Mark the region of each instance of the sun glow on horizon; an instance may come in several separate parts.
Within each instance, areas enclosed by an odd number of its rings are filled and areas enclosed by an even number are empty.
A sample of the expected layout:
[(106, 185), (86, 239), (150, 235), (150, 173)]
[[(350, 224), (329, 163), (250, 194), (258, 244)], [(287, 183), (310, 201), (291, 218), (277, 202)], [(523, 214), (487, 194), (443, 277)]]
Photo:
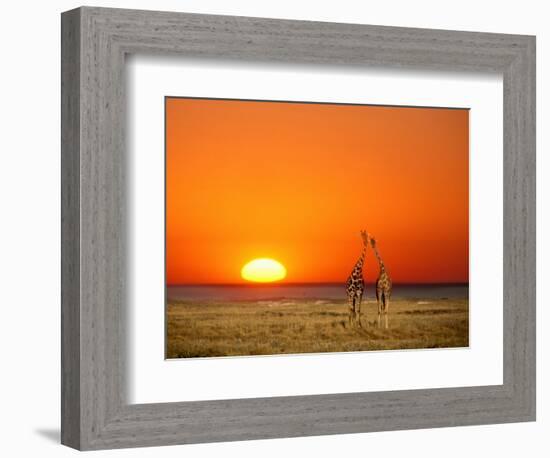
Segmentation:
[(284, 279), (287, 273), (286, 268), (279, 262), (270, 258), (257, 258), (244, 265), (241, 270), (241, 277), (245, 280), (252, 282), (268, 283), (278, 281)]

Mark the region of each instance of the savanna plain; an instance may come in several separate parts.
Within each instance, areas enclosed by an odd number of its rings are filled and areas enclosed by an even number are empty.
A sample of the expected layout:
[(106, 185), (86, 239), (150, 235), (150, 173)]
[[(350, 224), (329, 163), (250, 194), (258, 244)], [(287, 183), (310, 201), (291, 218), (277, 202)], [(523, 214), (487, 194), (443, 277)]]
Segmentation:
[(469, 346), (469, 312), (468, 299), (456, 298), (405, 299), (397, 298), (392, 300), (388, 314), (378, 317), (376, 300), (363, 300), (361, 326), (348, 323), (348, 308), (345, 301), (304, 300), (252, 301), (205, 301), (169, 300), (166, 311), (167, 358), (209, 357), (224, 356), (288, 354), (408, 349), (464, 347)]

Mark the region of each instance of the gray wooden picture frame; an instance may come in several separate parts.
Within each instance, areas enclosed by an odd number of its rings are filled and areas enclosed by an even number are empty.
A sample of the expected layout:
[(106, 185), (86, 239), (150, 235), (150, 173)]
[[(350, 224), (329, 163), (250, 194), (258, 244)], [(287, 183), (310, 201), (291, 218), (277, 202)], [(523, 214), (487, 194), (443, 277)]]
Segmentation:
[[(535, 420), (535, 37), (528, 36), (237, 17), (83, 7), (62, 14), (62, 444), (83, 450), (316, 435), (527, 421)], [(169, 54), (185, 56), (310, 64), (399, 67), (501, 73), (504, 81), (504, 300), (503, 385), (319, 395), (135, 405), (126, 401), (125, 339), (126, 331), (126, 244), (125, 55), (139, 53)]]

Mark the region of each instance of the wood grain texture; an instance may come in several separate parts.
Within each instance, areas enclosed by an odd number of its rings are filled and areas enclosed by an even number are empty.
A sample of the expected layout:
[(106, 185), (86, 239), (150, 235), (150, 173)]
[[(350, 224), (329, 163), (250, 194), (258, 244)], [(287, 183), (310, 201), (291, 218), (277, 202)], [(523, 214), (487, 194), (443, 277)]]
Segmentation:
[(62, 181), (61, 206), (61, 251), (62, 263), (61, 280), (62, 284), (61, 297), (62, 314), (61, 339), (61, 404), (62, 415), (61, 432), (62, 443), (78, 448), (80, 444), (80, 329), (80, 283), (79, 279), (80, 259), (79, 245), (80, 235), (79, 188), (80, 174), (79, 154), (80, 146), (80, 48), (79, 24), (80, 16), (77, 10), (65, 14), (62, 22), (61, 39), (61, 83), (62, 95), (61, 106), (62, 120), (61, 143), (61, 177)]
[[(250, 18), (85, 7), (62, 14), (62, 188), (62, 270), (62, 391), (63, 443), (80, 450), (346, 433), (534, 420), (535, 412), (535, 38), (526, 36)], [(125, 341), (127, 304), (126, 287), (126, 178), (124, 56), (129, 53), (172, 54), (189, 57), (250, 60), (301, 65), (381, 66), (462, 71), (499, 72), (504, 76), (504, 385), (492, 386), (177, 403), (130, 405), (126, 399)]]

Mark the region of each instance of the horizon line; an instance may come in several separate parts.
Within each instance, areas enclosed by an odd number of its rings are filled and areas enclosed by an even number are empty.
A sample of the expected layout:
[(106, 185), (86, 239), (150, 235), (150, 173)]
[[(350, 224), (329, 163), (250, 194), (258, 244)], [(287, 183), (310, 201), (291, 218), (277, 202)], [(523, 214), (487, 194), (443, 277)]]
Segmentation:
[[(341, 286), (347, 284), (344, 280), (343, 282), (260, 282), (238, 283), (166, 283), (165, 287), (210, 287), (215, 286), (222, 287), (237, 287), (248, 286), (252, 287), (265, 286), (308, 286), (312, 285), (325, 286)], [(393, 282), (393, 285), (406, 286), (469, 286), (469, 281), (447, 281), (443, 282)], [(376, 281), (371, 282), (367, 281), (365, 283), (369, 285), (374, 285)]]

